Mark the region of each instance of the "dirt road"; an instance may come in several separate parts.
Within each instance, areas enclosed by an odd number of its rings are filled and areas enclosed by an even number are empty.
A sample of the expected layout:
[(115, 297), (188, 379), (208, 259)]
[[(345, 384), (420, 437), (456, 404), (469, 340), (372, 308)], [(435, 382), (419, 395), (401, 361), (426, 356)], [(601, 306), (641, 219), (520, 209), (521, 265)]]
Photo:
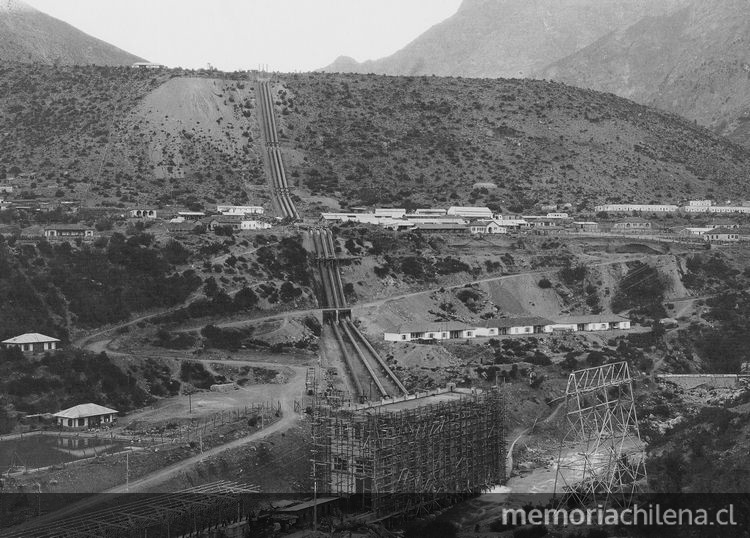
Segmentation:
[(293, 405), (287, 400), (282, 400), (282, 418), (273, 424), (255, 433), (240, 439), (215, 447), (200, 454), (184, 460), (141, 478), (106, 491), (105, 493), (118, 493), (152, 491), (155, 486), (168, 480), (180, 472), (208, 458), (229, 450), (263, 439), (276, 432), (284, 431), (288, 429), (301, 419), (301, 416), (294, 413)]

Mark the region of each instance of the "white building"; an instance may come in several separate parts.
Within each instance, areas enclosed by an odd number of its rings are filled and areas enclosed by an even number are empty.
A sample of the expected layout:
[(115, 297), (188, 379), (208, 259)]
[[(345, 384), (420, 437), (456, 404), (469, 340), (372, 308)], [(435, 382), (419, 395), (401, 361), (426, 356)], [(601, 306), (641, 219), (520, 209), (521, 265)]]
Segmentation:
[(523, 218), (505, 217), (501, 215), (497, 215), (494, 219), (502, 223), (502, 225), (508, 228), (515, 229), (526, 228), (530, 227), (530, 223)]
[(260, 215), (264, 213), (263, 207), (257, 206), (246, 206), (224, 205), (217, 205), (217, 212), (223, 215), (228, 215), (232, 216), (236, 215), (241, 216), (248, 214)]
[(151, 62), (134, 62), (131, 67), (135, 68), (158, 69), (166, 67), (162, 64), (155, 63)]
[(675, 212), (679, 209), (677, 205), (663, 204), (606, 204), (595, 206), (595, 212), (650, 212), (654, 213)]
[(157, 209), (132, 209), (128, 211), (131, 218), (138, 218), (157, 219)]
[(487, 219), (492, 219), (493, 217), (492, 211), (486, 207), (455, 206), (452, 206), (447, 210), (446, 215), (460, 216), (460, 217), (476, 219), (482, 218)]
[(244, 220), (240, 222), (240, 230), (257, 230), (270, 229), (272, 226), (268, 223), (258, 221), (254, 220)]
[(688, 202), (688, 206), (693, 207), (709, 207), (713, 205), (713, 201), (711, 200), (692, 200)]
[(53, 415), (57, 420), (57, 424), (62, 427), (81, 428), (88, 428), (99, 427), (103, 425), (109, 425), (115, 422), (118, 411), (99, 405), (90, 403), (75, 406), (69, 409), (63, 410)]
[(374, 211), (374, 215), (377, 217), (402, 218), (406, 215), (406, 209), (400, 208), (376, 208)]
[(568, 332), (587, 332), (613, 330), (628, 330), (632, 327), (630, 320), (621, 316), (613, 314), (600, 314), (596, 315), (574, 316), (560, 319), (552, 324), (545, 328), (545, 332), (553, 332), (557, 331)]
[(492, 219), (481, 219), (473, 222), (469, 227), (469, 229), (471, 234), (508, 234), (508, 228), (500, 221)]
[(678, 233), (683, 236), (702, 236), (707, 233), (713, 230), (715, 227), (688, 227), (681, 229)]
[(520, 317), (518, 318), (503, 318), (487, 320), (483, 325), (476, 328), (476, 336), (480, 336), (489, 337), (507, 335), (523, 335), (538, 334), (546, 332), (544, 328), (554, 323), (553, 321), (539, 317)]
[(54, 225), (51, 225), (44, 228), (44, 236), (48, 238), (93, 238), (95, 234), (95, 230), (92, 228), (78, 224), (58, 224)]
[(55, 350), (60, 340), (55, 338), (38, 333), (25, 333), (25, 334), (3, 341), (2, 344), (5, 347), (16, 347), (25, 352), (36, 353)]
[(709, 231), (704, 234), (704, 238), (708, 241), (715, 242), (736, 242), (740, 240), (739, 233), (737, 229), (731, 229), (723, 227), (719, 227)]
[(711, 213), (715, 214), (720, 213), (750, 213), (750, 206), (721, 206), (717, 205), (707, 206), (688, 206), (681, 207), (683, 211), (689, 213)]
[(385, 341), (398, 342), (408, 342), (414, 340), (438, 340), (457, 339), (474, 338), (476, 335), (476, 329), (466, 324), (451, 321), (449, 322), (428, 322), (404, 324), (384, 334)]
[(424, 208), (420, 209), (416, 209), (413, 214), (417, 216), (433, 216), (433, 217), (446, 215), (447, 211), (446, 209), (438, 208)]

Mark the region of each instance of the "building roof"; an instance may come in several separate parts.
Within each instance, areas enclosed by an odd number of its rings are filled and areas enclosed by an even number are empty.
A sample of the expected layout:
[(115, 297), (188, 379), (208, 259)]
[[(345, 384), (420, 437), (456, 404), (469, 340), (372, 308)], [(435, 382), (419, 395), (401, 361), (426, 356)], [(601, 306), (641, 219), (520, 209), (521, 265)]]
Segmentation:
[(171, 222), (167, 223), (167, 229), (171, 232), (191, 232), (195, 230), (199, 225), (196, 221), (185, 221), (183, 222)]
[(558, 319), (555, 324), (572, 324), (595, 323), (610, 323), (628, 321), (628, 318), (614, 314), (596, 314), (592, 315), (571, 316)]
[(646, 219), (639, 217), (626, 217), (617, 221), (616, 224), (619, 223), (649, 223), (650, 221)]
[(399, 334), (413, 333), (432, 332), (443, 332), (454, 331), (473, 330), (474, 327), (460, 322), (450, 321), (425, 321), (423, 322), (417, 322), (402, 324), (393, 331)]
[(206, 219), (210, 221), (208, 222), (213, 222), (233, 224), (241, 222), (245, 218), (244, 215), (217, 215)]
[(489, 328), (503, 328), (552, 325), (554, 322), (548, 319), (540, 317), (518, 317), (516, 318), (499, 318), (487, 320), (484, 324), (484, 327)]
[(37, 343), (60, 342), (60, 340), (55, 338), (51, 337), (38, 333), (25, 333), (25, 334), (15, 337), (9, 339), (2, 342), (4, 344), (30, 344)]
[(705, 233), (712, 234), (730, 234), (735, 235), (739, 232), (735, 229), (731, 229), (724, 227), (719, 227), (714, 229), (713, 229)]
[(476, 206), (451, 206), (448, 210), (448, 212), (462, 211), (483, 212), (492, 212), (489, 208), (485, 206), (480, 207)]
[(46, 230), (73, 230), (78, 231), (93, 230), (93, 227), (81, 225), (82, 224), (51, 224), (43, 228)]
[(415, 225), (417, 230), (440, 231), (466, 230), (468, 229), (465, 224), (451, 223), (419, 223)]
[(118, 413), (119, 411), (95, 404), (91, 403), (87, 403), (85, 404), (81, 404), (59, 412), (53, 415), (54, 417), (75, 419), (89, 417)]

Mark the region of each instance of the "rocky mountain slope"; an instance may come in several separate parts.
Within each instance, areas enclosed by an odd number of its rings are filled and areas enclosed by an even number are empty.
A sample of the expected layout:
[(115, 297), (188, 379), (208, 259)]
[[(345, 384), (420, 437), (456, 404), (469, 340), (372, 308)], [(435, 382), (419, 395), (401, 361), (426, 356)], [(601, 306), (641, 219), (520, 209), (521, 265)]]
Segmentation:
[(63, 65), (130, 65), (142, 59), (85, 33), (66, 23), (39, 11), (20, 0), (0, 0), (0, 60)]
[(402, 49), (389, 57), (359, 64), (351, 58), (341, 57), (323, 70), (329, 72), (351, 72), (402, 75), (430, 75), (476, 77), (523, 77), (581, 49), (614, 30), (629, 26), (645, 16), (667, 13), (685, 1), (679, 0), (464, 0), (457, 13), (445, 21), (433, 27)]
[(750, 24), (750, 4), (744, 0), (722, 0), (714, 2), (695, 1), (672, 13), (644, 19), (626, 29), (618, 29), (578, 52), (538, 72), (539, 78), (549, 78), (583, 87), (609, 92), (680, 114), (745, 144), (750, 144)]
[[(282, 143), (292, 181), (315, 193), (334, 197), (345, 204), (393, 204), (399, 207), (412, 203), (444, 205), (463, 203), (522, 209), (539, 202), (565, 201), (592, 208), (596, 202), (610, 200), (673, 200), (710, 195), (735, 198), (747, 197), (750, 152), (686, 120), (615, 96), (540, 80), (494, 80), (356, 75), (299, 74), (286, 76), (276, 88)], [(473, 188), (477, 182), (495, 183), (498, 189)]]
[[(601, 201), (641, 201), (704, 197), (745, 199), (749, 193), (746, 179), (750, 174), (750, 151), (678, 117), (610, 95), (544, 81), (395, 77), (360, 75), (285, 75), (273, 87), (284, 157), (302, 212), (317, 213), (323, 206), (371, 204), (475, 204), (522, 210), (539, 202), (571, 201), (584, 208)], [(0, 65), (0, 177), (35, 171), (36, 179), (16, 186), (23, 197), (50, 196), (86, 200), (90, 205), (175, 204), (189, 205), (248, 201), (264, 204), (270, 199), (264, 173), (253, 82), (239, 75), (100, 67), (61, 67), (18, 64)], [(473, 188), (478, 182), (496, 183), (496, 189)]]

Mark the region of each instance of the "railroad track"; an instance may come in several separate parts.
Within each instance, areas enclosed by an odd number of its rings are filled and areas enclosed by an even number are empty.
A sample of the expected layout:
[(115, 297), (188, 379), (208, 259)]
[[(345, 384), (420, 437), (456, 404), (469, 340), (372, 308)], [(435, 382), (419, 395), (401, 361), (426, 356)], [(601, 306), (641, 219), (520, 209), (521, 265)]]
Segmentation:
[(315, 229), (310, 231), (321, 278), (321, 299), (330, 314), (324, 317), (330, 326), (338, 345), (354, 389), (359, 397), (373, 399), (373, 395), (385, 398), (409, 393), (406, 388), (365, 337), (350, 319), (350, 311), (347, 306), (332, 234), (329, 229)]
[(278, 132), (270, 87), (268, 81), (259, 81), (257, 91), (260, 104), (260, 114), (262, 127), (266, 143), (266, 149), (270, 166), (273, 192), (278, 205), (284, 217), (299, 220), (299, 214), (291, 197), (289, 186), (284, 167), (278, 140)]

